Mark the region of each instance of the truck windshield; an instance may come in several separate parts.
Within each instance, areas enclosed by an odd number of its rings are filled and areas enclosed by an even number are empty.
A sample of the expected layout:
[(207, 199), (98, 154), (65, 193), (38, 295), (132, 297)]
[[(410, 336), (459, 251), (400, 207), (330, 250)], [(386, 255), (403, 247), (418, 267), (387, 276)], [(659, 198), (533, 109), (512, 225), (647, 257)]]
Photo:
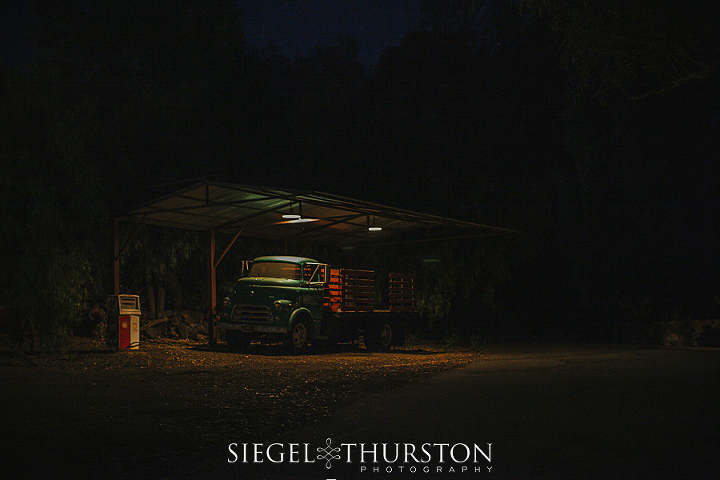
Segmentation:
[(260, 277), (279, 278), (297, 280), (301, 280), (301, 273), (300, 266), (292, 263), (276, 262), (257, 262), (259, 263), (254, 263), (249, 273), (249, 277)]

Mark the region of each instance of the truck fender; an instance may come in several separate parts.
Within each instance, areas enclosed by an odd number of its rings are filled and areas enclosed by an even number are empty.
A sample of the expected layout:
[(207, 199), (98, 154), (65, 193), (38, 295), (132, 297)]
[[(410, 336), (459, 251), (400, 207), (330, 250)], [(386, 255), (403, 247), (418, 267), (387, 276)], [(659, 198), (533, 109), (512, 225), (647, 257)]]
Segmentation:
[(313, 330), (313, 317), (311, 313), (306, 307), (301, 307), (296, 309), (292, 312), (290, 317), (288, 321), (288, 331), (290, 331), (295, 322), (300, 318), (306, 317), (308, 322), (307, 326), (309, 330), (310, 336), (314, 335)]

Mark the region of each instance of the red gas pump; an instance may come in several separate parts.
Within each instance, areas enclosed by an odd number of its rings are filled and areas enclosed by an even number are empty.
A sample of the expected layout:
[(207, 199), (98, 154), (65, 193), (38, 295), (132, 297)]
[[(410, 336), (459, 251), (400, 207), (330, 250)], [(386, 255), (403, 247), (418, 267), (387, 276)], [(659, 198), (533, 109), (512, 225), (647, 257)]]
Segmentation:
[(109, 297), (108, 303), (107, 328), (107, 343), (109, 348), (116, 350), (139, 349), (139, 320), (141, 312), (139, 295), (118, 295)]

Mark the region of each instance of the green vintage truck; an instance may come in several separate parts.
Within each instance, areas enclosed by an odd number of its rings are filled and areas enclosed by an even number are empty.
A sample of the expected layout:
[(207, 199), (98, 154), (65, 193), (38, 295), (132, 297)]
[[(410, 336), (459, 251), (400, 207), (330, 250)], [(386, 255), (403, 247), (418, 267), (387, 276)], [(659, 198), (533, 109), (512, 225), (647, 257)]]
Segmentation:
[(232, 294), (223, 301), (218, 327), (224, 329), (227, 343), (233, 349), (245, 349), (254, 339), (281, 340), (291, 351), (300, 352), (309, 344), (317, 341), (338, 342), (352, 342), (362, 337), (367, 349), (388, 351), (392, 346), (404, 345), (406, 331), (416, 316), (414, 303), (415, 277), (408, 274), (389, 273), (387, 295), (383, 295), (386, 305), (376, 306), (375, 272), (367, 270), (333, 269), (328, 265), (309, 258), (288, 256), (265, 256), (254, 260), (247, 276), (239, 279)]

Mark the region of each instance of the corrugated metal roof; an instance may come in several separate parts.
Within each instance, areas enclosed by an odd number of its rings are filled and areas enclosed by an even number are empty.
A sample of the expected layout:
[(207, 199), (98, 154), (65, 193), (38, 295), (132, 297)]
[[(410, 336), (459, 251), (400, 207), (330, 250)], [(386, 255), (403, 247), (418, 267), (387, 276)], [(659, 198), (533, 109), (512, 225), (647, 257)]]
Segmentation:
[[(466, 234), (485, 235), (517, 233), (511, 230), (409, 211), (326, 193), (311, 191), (295, 191), (246, 186), (219, 182), (204, 181), (147, 203), (119, 216), (118, 220), (195, 230), (223, 232), (235, 234), (242, 230), (242, 235), (270, 239), (300, 239), (313, 242), (335, 244), (349, 244), (393, 236), (407, 231), (428, 228), (462, 229)], [(299, 219), (282, 218), (287, 214), (302, 215)], [(368, 227), (375, 227), (374, 232)]]

